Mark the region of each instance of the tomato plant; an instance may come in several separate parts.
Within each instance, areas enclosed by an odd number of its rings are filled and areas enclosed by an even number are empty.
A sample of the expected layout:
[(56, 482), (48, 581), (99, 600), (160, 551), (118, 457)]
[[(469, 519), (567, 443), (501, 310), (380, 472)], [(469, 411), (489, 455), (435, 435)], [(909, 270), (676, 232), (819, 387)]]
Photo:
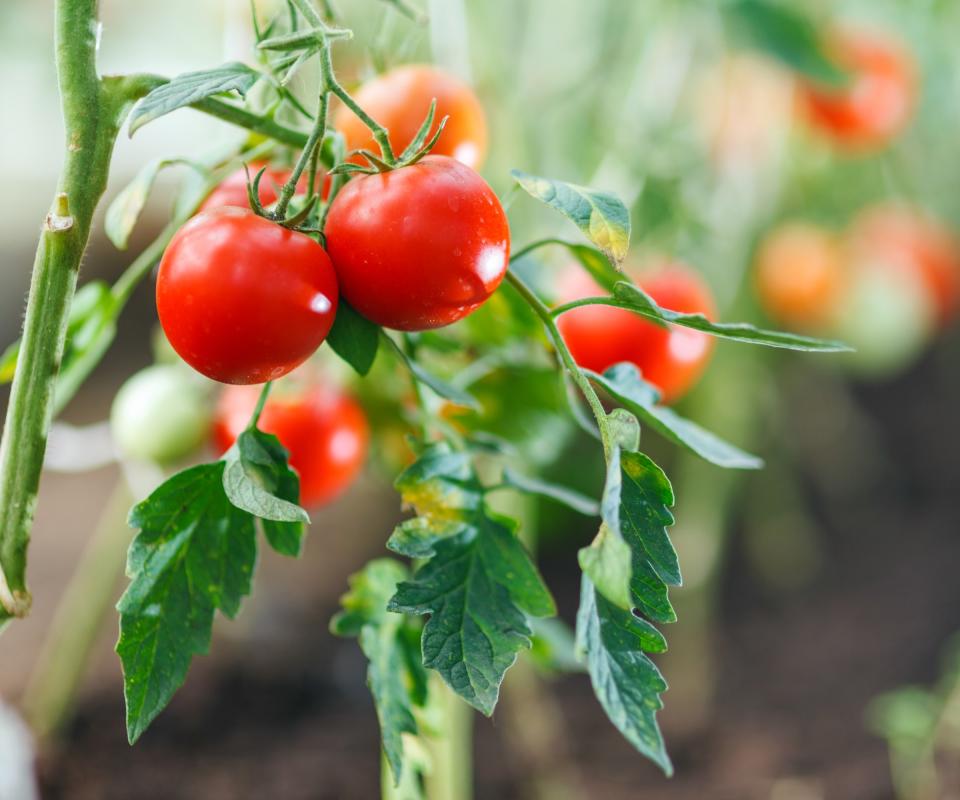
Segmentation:
[[(634, 363), (644, 378), (660, 390), (664, 403), (675, 402), (693, 386), (708, 364), (713, 342), (710, 337), (697, 331), (677, 326), (663, 326), (642, 318), (631, 312), (599, 305), (578, 307), (559, 318), (559, 328), (577, 364), (599, 373), (620, 362)], [(639, 284), (660, 306), (673, 311), (704, 315), (710, 320), (716, 313), (713, 298), (707, 286), (697, 274), (682, 264), (668, 264), (641, 278)], [(594, 296), (600, 292), (598, 284), (581, 270), (573, 270), (567, 273), (560, 285), (560, 300), (569, 301)]]
[(338, 299), (337, 280), (327, 255), (317, 241), (244, 210), (223, 206), (199, 215), (182, 227), (166, 249), (159, 268), (156, 291), (158, 316), (170, 343), (182, 358), (205, 376), (226, 383), (261, 383), (288, 373), (314, 352), (332, 327)]
[(456, 160), (446, 156), (427, 156), (418, 163), (382, 174), (357, 176), (338, 194), (331, 206), (326, 229), (327, 244), (345, 299), (363, 315), (380, 325), (397, 330), (416, 331), (444, 326), (463, 318), (487, 299), (499, 285), (507, 269), (510, 247), (509, 223), (497, 197), (480, 176)]
[[(279, 386), (265, 404), (257, 426), (263, 431), (276, 435), (289, 454), (289, 465), (298, 472), (300, 480), (300, 501), (305, 507), (312, 508), (331, 501), (344, 491), (357, 476), (364, 463), (369, 433), (365, 415), (355, 401), (335, 389), (319, 385), (293, 388), (285, 393)], [(260, 393), (255, 387), (234, 386), (225, 388), (218, 400), (213, 428), (214, 442), (219, 452), (227, 452), (245, 428), (255, 408)]]

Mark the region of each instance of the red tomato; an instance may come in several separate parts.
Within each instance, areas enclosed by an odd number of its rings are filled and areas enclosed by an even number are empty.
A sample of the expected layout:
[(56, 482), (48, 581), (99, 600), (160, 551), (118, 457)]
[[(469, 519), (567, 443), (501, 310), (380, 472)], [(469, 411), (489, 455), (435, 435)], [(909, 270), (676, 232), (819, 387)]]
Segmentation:
[[(247, 173), (242, 167), (225, 178), (208, 196), (200, 207), (200, 212), (227, 206), (250, 208), (247, 187)], [(293, 170), (268, 167), (261, 178), (258, 188), (259, 201), (264, 208), (278, 200), (278, 191), (289, 178)], [(254, 180), (259, 170), (265, 166), (261, 161), (249, 164), (250, 179)], [(329, 191), (330, 175), (318, 176), (318, 181), (323, 180), (322, 194), (324, 199)], [(297, 185), (297, 193), (306, 193), (308, 185), (308, 178), (304, 173)]]
[(427, 156), (416, 164), (384, 173), (355, 177), (338, 193), (330, 209), (325, 230), (327, 247), (337, 273), (343, 296), (357, 311), (382, 326), (400, 330), (414, 331), (445, 326), (462, 318), (482, 304), (499, 285), (508, 267), (510, 240), (508, 221), (496, 194), (474, 170), (447, 156)]
[(930, 295), (941, 324), (951, 320), (960, 310), (960, 244), (952, 232), (941, 223), (919, 210), (893, 204), (876, 206), (866, 210), (853, 222), (849, 235), (854, 257), (859, 261), (873, 261), (917, 272)]
[(827, 87), (804, 81), (800, 87), (801, 106), (810, 124), (840, 145), (856, 149), (867, 149), (884, 145), (905, 126), (912, 112), (916, 93), (914, 65), (909, 55), (896, 43), (861, 31), (841, 30), (832, 35), (829, 47), (838, 65), (851, 73), (847, 84), (839, 88)]
[[(285, 395), (281, 384), (271, 393), (261, 415), (258, 426), (261, 430), (276, 435), (289, 453), (289, 463), (300, 475), (301, 505), (312, 507), (331, 501), (349, 486), (361, 470), (365, 459), (369, 433), (366, 418), (361, 408), (350, 398), (332, 389), (317, 386)], [(221, 452), (226, 451), (248, 424), (260, 393), (260, 388), (233, 386), (224, 390), (218, 403), (214, 424), (214, 442)]]
[(162, 327), (172, 347), (192, 367), (208, 377), (226, 383), (259, 383), (280, 377), (304, 361), (322, 343), (332, 325), (338, 302), (337, 279), (327, 254), (315, 240), (259, 217), (249, 210), (225, 207), (198, 214), (178, 231), (161, 259), (156, 288), (157, 309)]
[(762, 307), (770, 317), (786, 324), (803, 329), (817, 329), (831, 319), (844, 288), (845, 270), (842, 248), (834, 235), (811, 224), (795, 222), (782, 225), (770, 233), (761, 244), (757, 252), (755, 277), (757, 290)]
[[(434, 133), (444, 116), (448, 117), (445, 128), (431, 153), (451, 156), (474, 168), (479, 168), (483, 160), (487, 144), (487, 131), (484, 111), (472, 89), (460, 80), (434, 67), (421, 65), (409, 65), (394, 69), (364, 84), (355, 95), (356, 102), (379, 123), (388, 129), (392, 146), (397, 156), (412, 141), (427, 116), (432, 99), (437, 101), (435, 120), (430, 135)], [(345, 137), (348, 150), (367, 149), (379, 154), (380, 150), (369, 130), (353, 112), (344, 106), (339, 109), (335, 117), (335, 126)]]
[[(706, 334), (679, 326), (662, 327), (630, 311), (599, 305), (577, 307), (559, 317), (558, 326), (575, 360), (580, 366), (600, 373), (618, 362), (633, 362), (645, 379), (661, 389), (663, 403), (674, 402), (687, 392), (699, 378), (705, 368), (712, 350), (712, 338)], [(669, 264), (637, 282), (663, 308), (684, 313), (702, 313), (711, 319), (715, 314), (713, 298), (707, 286), (697, 274), (681, 264)], [(564, 302), (606, 294), (583, 269), (578, 268), (570, 270), (562, 279), (560, 300)]]

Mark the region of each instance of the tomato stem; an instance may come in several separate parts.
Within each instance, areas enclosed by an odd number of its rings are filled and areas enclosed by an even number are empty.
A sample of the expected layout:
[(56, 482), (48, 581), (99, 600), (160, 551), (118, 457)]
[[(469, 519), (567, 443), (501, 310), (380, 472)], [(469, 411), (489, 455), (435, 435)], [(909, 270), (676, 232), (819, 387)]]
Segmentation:
[[(609, 456), (612, 447), (611, 434), (607, 415), (600, 400), (588, 378), (576, 363), (557, 326), (550, 309), (512, 268), (507, 270), (506, 279), (517, 291), (543, 323), (563, 365), (578, 387), (589, 405), (598, 425), (605, 454)], [(511, 261), (523, 255), (523, 249)], [(528, 252), (533, 246), (524, 249)]]
[(258, 424), (272, 387), (273, 381), (267, 381), (263, 386), (247, 429), (255, 429)]

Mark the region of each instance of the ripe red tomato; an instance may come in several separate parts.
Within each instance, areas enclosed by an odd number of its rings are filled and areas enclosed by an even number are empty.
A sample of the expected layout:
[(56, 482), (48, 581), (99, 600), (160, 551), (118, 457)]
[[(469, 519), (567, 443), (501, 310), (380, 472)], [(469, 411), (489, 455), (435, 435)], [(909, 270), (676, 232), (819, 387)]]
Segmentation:
[(910, 55), (895, 42), (860, 31), (838, 30), (831, 38), (829, 48), (837, 64), (851, 73), (848, 84), (838, 88), (828, 87), (803, 81), (800, 86), (801, 107), (809, 123), (839, 145), (855, 149), (868, 149), (884, 145), (904, 127), (912, 112), (916, 93), (915, 68)]
[[(349, 397), (327, 387), (317, 386), (285, 393), (282, 383), (274, 389), (263, 410), (257, 427), (276, 436), (289, 452), (289, 463), (300, 475), (301, 505), (312, 507), (331, 501), (349, 486), (361, 470), (365, 460), (369, 434), (366, 418), (358, 404)], [(248, 424), (261, 390), (256, 387), (231, 386), (224, 389), (219, 400), (214, 421), (214, 443), (221, 452), (226, 451)]]
[[(674, 402), (686, 393), (698, 379), (705, 368), (712, 350), (712, 338), (706, 334), (679, 326), (662, 327), (630, 311), (599, 305), (577, 307), (558, 318), (558, 327), (576, 362), (583, 367), (600, 373), (618, 362), (633, 362), (645, 379), (661, 389), (663, 403)], [(713, 298), (707, 286), (695, 272), (680, 264), (667, 264), (649, 276), (642, 276), (637, 284), (664, 308), (685, 313), (702, 313), (711, 319), (715, 314)], [(586, 272), (577, 267), (565, 274), (560, 284), (560, 299), (564, 302), (605, 293)]]
[(311, 355), (325, 338), (333, 322), (338, 302), (337, 279), (327, 254), (315, 240), (264, 219), (245, 209), (225, 207), (198, 214), (178, 231), (161, 259), (156, 289), (157, 308), (162, 327), (172, 347), (192, 367), (208, 377), (226, 383), (260, 383), (283, 376)]
[(768, 315), (774, 319), (796, 328), (816, 330), (831, 319), (844, 288), (845, 280), (845, 267), (841, 245), (833, 234), (812, 224), (795, 222), (782, 225), (770, 233), (761, 244), (757, 252), (755, 279), (760, 303)]
[(495, 193), (474, 170), (447, 156), (427, 156), (416, 164), (384, 173), (355, 177), (338, 193), (330, 209), (325, 230), (327, 246), (345, 299), (361, 314), (387, 328), (414, 331), (445, 326), (462, 318), (482, 304), (500, 284), (509, 263), (510, 234), (507, 218)]
[[(199, 212), (227, 206), (250, 208), (247, 187), (247, 172), (242, 168), (228, 175), (208, 196), (200, 207)], [(278, 191), (289, 178), (292, 170), (286, 168), (280, 169), (268, 166), (261, 178), (258, 188), (258, 195), (261, 205), (266, 207), (278, 200)], [(318, 183), (322, 180), (322, 197), (326, 197), (330, 187), (330, 175), (318, 175)], [(254, 179), (261, 168), (266, 165), (262, 162), (254, 162), (249, 165), (250, 179)], [(297, 193), (306, 193), (308, 185), (308, 177), (304, 174), (297, 183)]]
[(930, 295), (940, 323), (945, 323), (954, 318), (960, 310), (960, 244), (953, 233), (940, 222), (919, 210), (890, 204), (871, 207), (860, 214), (851, 226), (849, 237), (854, 257), (859, 261), (870, 261), (917, 272)]
[[(434, 67), (422, 65), (409, 65), (394, 69), (364, 84), (354, 96), (358, 104), (389, 131), (391, 145), (397, 155), (414, 139), (428, 113), (431, 101), (435, 98), (437, 102), (435, 120), (430, 135), (434, 133), (444, 116), (448, 117), (444, 130), (432, 151), (435, 155), (449, 155), (476, 169), (481, 165), (487, 148), (487, 132), (485, 115), (482, 106), (470, 87), (457, 78)], [(379, 154), (379, 148), (369, 130), (353, 112), (344, 106), (339, 109), (335, 117), (335, 126), (345, 137), (348, 150), (367, 149)]]

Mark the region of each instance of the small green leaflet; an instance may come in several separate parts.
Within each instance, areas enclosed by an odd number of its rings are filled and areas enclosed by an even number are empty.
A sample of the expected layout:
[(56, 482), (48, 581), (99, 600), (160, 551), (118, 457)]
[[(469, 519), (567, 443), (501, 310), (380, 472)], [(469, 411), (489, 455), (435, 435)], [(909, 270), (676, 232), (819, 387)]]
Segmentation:
[(605, 524), (601, 524), (600, 530), (591, 545), (580, 549), (578, 559), (582, 571), (588, 577), (599, 592), (611, 602), (628, 611), (632, 608), (631, 591), (631, 547)]
[(693, 422), (682, 417), (671, 409), (659, 404), (659, 393), (655, 386), (643, 380), (635, 365), (624, 362), (610, 367), (603, 375), (585, 370), (590, 380), (604, 389), (613, 399), (638, 416), (648, 426), (675, 443), (680, 445), (709, 462), (721, 467), (737, 469), (759, 469), (764, 465), (762, 460), (726, 442)]
[[(242, 597), (249, 593), (256, 556), (256, 516), (245, 508), (270, 517), (261, 521), (268, 542), (282, 554), (298, 554), (306, 513), (293, 503), (299, 492), (298, 479), (286, 464), (286, 454), (275, 437), (250, 429), (242, 435), (226, 460), (192, 467), (171, 477), (131, 511), (130, 525), (139, 530), (130, 547), (126, 572), (132, 581), (116, 606), (120, 612), (120, 637), (116, 647), (123, 666), (128, 738), (134, 743), (184, 682), (192, 656), (208, 652), (213, 618), (217, 608), (230, 618), (237, 614)], [(268, 493), (275, 491), (280, 497), (269, 498)]]
[(677, 555), (665, 530), (675, 521), (669, 509), (675, 504), (672, 488), (664, 472), (647, 456), (638, 452), (622, 452), (621, 457), (622, 485), (620, 511), (620, 532), (635, 554), (641, 553), (664, 583), (677, 586), (682, 582)]
[(442, 444), (428, 447), (414, 465), (399, 477), (398, 485), (406, 502), (414, 505), (424, 521), (420, 526), (402, 524), (403, 536), (394, 535), (387, 545), (404, 555), (429, 558), (410, 580), (400, 584), (389, 605), (389, 610), (420, 615), (431, 614), (422, 631), (423, 665), (436, 671), (464, 699), (487, 716), (493, 712), (505, 672), (515, 661), (519, 650), (530, 647), (532, 631), (526, 615), (542, 617), (555, 615), (555, 604), (534, 565), (513, 531), (511, 521), (490, 514), (482, 504), (483, 489), (469, 461)]
[(358, 373), (365, 376), (370, 370), (377, 355), (380, 333), (379, 326), (358, 314), (341, 296), (334, 323), (327, 337), (327, 341), (334, 351)]
[(813, 338), (789, 333), (759, 329), (752, 325), (744, 323), (713, 323), (701, 314), (681, 313), (662, 308), (644, 291), (632, 283), (620, 282), (614, 288), (614, 296), (620, 305), (655, 321), (677, 324), (719, 337), (777, 348), (814, 352), (850, 352), (851, 348), (841, 342)]
[(600, 509), (598, 503), (593, 499), (573, 490), (533, 477), (521, 474), (508, 467), (503, 470), (502, 481), (504, 485), (525, 493), (543, 496), (559, 502), (576, 511), (587, 516), (598, 516)]
[(839, 86), (845, 83), (847, 76), (826, 54), (820, 31), (808, 16), (782, 3), (769, 0), (736, 0), (721, 7), (735, 24), (735, 29), (752, 44), (790, 67), (814, 80), (828, 85)]
[(416, 644), (418, 629), (410, 630), (411, 622), (400, 615), (389, 613), (386, 608), (399, 583), (410, 576), (407, 567), (392, 559), (378, 559), (369, 563), (359, 572), (349, 578), (350, 591), (341, 598), (342, 609), (331, 622), (331, 632), (341, 636), (356, 636), (368, 661), (367, 681), (377, 710), (384, 750), (392, 771), (395, 785), (399, 785), (404, 771), (404, 751), (403, 734), (417, 735), (419, 731), (413, 708), (425, 704), (427, 679), (418, 651), (411, 654), (411, 644)]
[(615, 284), (625, 280), (625, 275), (618, 269), (600, 252), (586, 245), (570, 243), (563, 243), (567, 249), (580, 263), (600, 286), (608, 291), (612, 291)]
[(129, 550), (127, 573), (132, 580), (117, 606), (120, 613), (120, 637), (116, 647), (123, 665), (128, 739), (134, 743), (182, 685), (193, 656), (208, 653), (214, 612), (217, 608), (229, 617), (237, 615), (242, 597), (249, 594), (256, 555), (255, 519), (231, 505), (222, 487), (223, 462), (192, 467), (165, 482), (130, 513), (130, 526), (140, 529)]
[(627, 256), (630, 234), (630, 220), (628, 210), (621, 200), (615, 195), (560, 181), (533, 176), (518, 170), (512, 170), (511, 174), (520, 186), (532, 196), (560, 212), (574, 223), (610, 260), (613, 264), (619, 266)]
[(234, 91), (244, 96), (262, 76), (260, 72), (240, 62), (231, 62), (215, 68), (178, 75), (169, 82), (151, 91), (135, 106), (131, 114), (128, 129), (130, 137), (145, 124), (180, 108), (191, 105), (211, 96)]
[(672, 766), (656, 721), (656, 714), (663, 706), (660, 696), (668, 687), (657, 668), (643, 652), (664, 652), (666, 645), (661, 635), (647, 623), (605, 599), (594, 587), (589, 578), (584, 576), (582, 580), (581, 597), (576, 630), (578, 650), (584, 654), (595, 694), (611, 721), (639, 751), (659, 765), (668, 776), (672, 774)]

